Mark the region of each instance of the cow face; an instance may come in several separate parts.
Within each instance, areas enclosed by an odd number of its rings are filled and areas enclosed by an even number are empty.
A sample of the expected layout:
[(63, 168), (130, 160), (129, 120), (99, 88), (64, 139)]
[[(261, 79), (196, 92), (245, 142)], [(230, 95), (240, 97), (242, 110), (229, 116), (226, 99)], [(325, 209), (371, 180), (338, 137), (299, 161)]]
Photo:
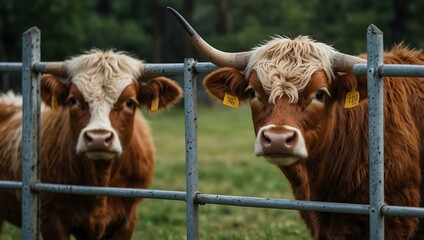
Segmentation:
[(281, 95), (274, 99), (270, 98), (270, 91), (266, 91), (257, 74), (256, 71), (252, 71), (247, 80), (241, 72), (231, 68), (222, 68), (212, 73), (205, 78), (204, 82), (204, 86), (211, 96), (223, 100), (225, 92), (236, 96), (241, 100), (246, 100), (250, 101), (253, 122), (256, 138), (254, 152), (256, 156), (264, 156), (266, 160), (277, 165), (289, 165), (301, 159), (307, 158), (313, 148), (320, 143), (320, 138), (325, 131), (326, 127), (326, 119), (329, 113), (328, 108), (330, 97), (329, 83), (326, 74), (322, 71), (318, 71), (313, 73), (310, 81), (303, 91), (298, 93), (297, 101), (293, 103), (288, 94)]
[(242, 101), (249, 101), (251, 108), (252, 117), (256, 138), (254, 152), (256, 156), (262, 156), (269, 162), (281, 166), (286, 166), (318, 153), (323, 145), (334, 121), (332, 117), (335, 104), (344, 105), (346, 94), (354, 88), (359, 91), (361, 100), (366, 100), (366, 86), (357, 86), (356, 77), (351, 73), (335, 76), (335, 80), (331, 83), (325, 71), (319, 70), (313, 72), (303, 90), (294, 92), (296, 100), (294, 101), (289, 92), (284, 94), (278, 93), (274, 99), (272, 93), (275, 89), (268, 89), (254, 69), (247, 78), (243, 73), (233, 68), (222, 68), (206, 76), (203, 83), (209, 95), (220, 100), (224, 99), (224, 93), (236, 96)]
[(311, 80), (302, 92), (298, 94), (298, 98), (296, 103), (292, 102), (288, 95), (283, 95), (271, 100), (269, 91), (267, 92), (259, 79), (256, 71), (252, 71), (247, 80), (241, 72), (231, 68), (223, 68), (212, 73), (205, 78), (204, 82), (204, 86), (212, 97), (223, 99), (226, 92), (236, 96), (241, 100), (249, 100), (251, 108), (253, 122), (256, 138), (254, 152), (256, 156), (264, 156), (266, 160), (277, 165), (289, 165), (301, 159), (307, 158), (309, 154), (309, 149), (319, 142), (319, 137), (325, 128), (325, 120), (328, 110), (327, 106), (330, 95), (328, 81), (325, 73), (320, 71), (315, 72), (312, 76)]
[(299, 160), (308, 158), (324, 140), (331, 113), (331, 96), (333, 95), (331, 86), (338, 74), (332, 69), (332, 58), (334, 54), (334, 49), (327, 45), (316, 42), (307, 37), (301, 36), (294, 39), (276, 37), (262, 45), (252, 50), (244, 73), (238, 71), (234, 68), (223, 68), (207, 76), (204, 81), (204, 86), (211, 95), (222, 100), (226, 92), (236, 96), (241, 100), (250, 100), (253, 122), (256, 135), (255, 148), (254, 152), (258, 156), (264, 156), (266, 160), (280, 166), (289, 165)]
[(69, 84), (63, 83), (58, 77), (51, 75), (43, 75), (41, 81), (41, 95), (43, 102), (53, 109), (58, 108), (62, 109), (56, 114), (68, 114), (70, 127), (77, 154), (93, 160), (109, 160), (120, 156), (123, 150), (128, 144), (132, 135), (134, 118), (140, 105), (151, 107), (153, 103), (159, 109), (164, 108), (176, 102), (181, 96), (181, 88), (171, 80), (163, 77), (154, 78), (146, 83), (139, 81), (140, 76), (141, 62), (124, 55), (111, 52), (92, 52), (89, 57), (83, 55), (72, 60), (68, 63), (69, 79)]

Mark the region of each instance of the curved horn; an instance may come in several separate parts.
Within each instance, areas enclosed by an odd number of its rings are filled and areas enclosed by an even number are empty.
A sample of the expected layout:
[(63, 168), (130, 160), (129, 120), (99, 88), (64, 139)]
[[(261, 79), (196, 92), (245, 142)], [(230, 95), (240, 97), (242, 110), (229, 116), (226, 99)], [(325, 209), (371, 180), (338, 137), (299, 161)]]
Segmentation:
[(367, 63), (367, 60), (354, 56), (353, 56), (338, 52), (337, 53), (336, 51), (332, 57), (333, 64), (332, 62), (333, 69), (339, 72), (343, 72), (352, 71), (353, 64), (354, 65), (360, 63)]
[(168, 7), (177, 18), (183, 27), (191, 41), (195, 47), (201, 54), (203, 56), (213, 63), (219, 66), (226, 66), (235, 68), (238, 70), (243, 70), (246, 68), (251, 52), (243, 52), (233, 53), (223, 52), (215, 48), (210, 45), (202, 38), (199, 35), (181, 15), (177, 11), (170, 7)]
[(63, 77), (67, 77), (67, 75), (68, 75), (66, 66), (64, 62), (48, 62), (45, 67), (44, 71), (42, 72), (47, 73), (49, 73), (58, 76)]

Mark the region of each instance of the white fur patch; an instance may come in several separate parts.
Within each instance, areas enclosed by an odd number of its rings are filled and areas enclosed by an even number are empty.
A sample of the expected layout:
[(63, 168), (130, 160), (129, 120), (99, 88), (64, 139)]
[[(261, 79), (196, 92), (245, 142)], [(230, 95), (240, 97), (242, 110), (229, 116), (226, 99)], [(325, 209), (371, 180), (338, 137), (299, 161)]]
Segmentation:
[[(0, 103), (8, 105), (10, 105), (18, 107), (22, 107), (23, 102), (23, 98), (22, 95), (14, 93), (12, 90), (9, 90), (8, 92), (0, 94)], [(22, 116), (22, 111), (20, 111), (15, 114), (12, 119), (14, 119), (17, 117), (21, 118), (20, 117)], [(41, 112), (45, 110), (46, 108), (45, 104), (42, 101), (41, 103), (41, 108), (40, 110)]]
[(9, 105), (18, 106), (18, 107), (22, 106), (22, 104), (23, 100), (21, 95), (18, 95), (13, 92), (13, 91), (10, 90), (6, 93), (2, 93), (0, 96), (0, 103), (6, 104)]
[(278, 166), (288, 166), (296, 162), (301, 159), (298, 157), (290, 157), (282, 158), (266, 157), (266, 156), (264, 157), (266, 161), (272, 164), (274, 164)]
[[(20, 153), (22, 142), (22, 124), (15, 128), (10, 128), (10, 125), (4, 124), (0, 126), (0, 132), (3, 133), (2, 138), (8, 139), (7, 144), (3, 146), (1, 158), (6, 159), (10, 161), (11, 172), (14, 173), (14, 179), (18, 179), (20, 175), (21, 157)], [(6, 121), (10, 122), (17, 121), (22, 122), (22, 111), (23, 97), (19, 94), (17, 94), (12, 91), (7, 91), (9, 92), (0, 94), (0, 104), (8, 105), (20, 108), (15, 114)], [(41, 111), (46, 109), (45, 105), (42, 102), (41, 107)]]
[(270, 124), (271, 125), (267, 125), (260, 128), (257, 134), (255, 142), (254, 153), (257, 156), (262, 156), (264, 153), (262, 147), (260, 143), (260, 137), (263, 133), (264, 130), (270, 129), (276, 127), (276, 125)]
[(296, 146), (294, 146), (293, 153), (291, 156), (283, 157), (272, 157), (264, 155), (264, 151), (260, 142), (260, 138), (264, 130), (272, 129), (278, 126), (271, 124), (263, 127), (259, 130), (256, 138), (254, 152), (255, 156), (264, 156), (267, 161), (271, 163), (275, 164), (279, 166), (286, 166), (291, 164), (297, 161), (302, 158), (306, 158), (308, 155), (303, 135), (299, 129), (286, 125), (280, 126), (286, 129), (295, 131), (298, 137), (298, 140)]
[[(4, 93), (0, 94), (0, 103), (17, 107), (22, 107), (23, 100), (22, 96), (14, 93), (14, 92), (10, 90), (6, 93)], [(11, 118), (10, 120), (16, 119), (20, 119), (22, 116), (22, 111), (17, 111)]]

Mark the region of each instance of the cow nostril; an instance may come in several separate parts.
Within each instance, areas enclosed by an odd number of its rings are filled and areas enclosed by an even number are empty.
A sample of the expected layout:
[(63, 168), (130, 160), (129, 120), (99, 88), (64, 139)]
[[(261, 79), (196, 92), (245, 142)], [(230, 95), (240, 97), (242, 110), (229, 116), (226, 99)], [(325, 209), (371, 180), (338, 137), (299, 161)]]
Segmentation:
[(267, 145), (271, 145), (272, 141), (270, 137), (269, 137), (267, 132), (265, 131), (263, 131), (261, 135), (262, 139), (262, 144)]
[(113, 141), (113, 136), (112, 132), (110, 132), (108, 137), (105, 138), (105, 143), (106, 145), (110, 145)]
[(88, 132), (85, 132), (84, 135), (84, 139), (87, 143), (91, 143), (93, 140), (93, 139)]
[(294, 132), (292, 132), (292, 135), (287, 137), (286, 142), (285, 140), (285, 144), (288, 146), (292, 146), (295, 142), (296, 138), (296, 133)]

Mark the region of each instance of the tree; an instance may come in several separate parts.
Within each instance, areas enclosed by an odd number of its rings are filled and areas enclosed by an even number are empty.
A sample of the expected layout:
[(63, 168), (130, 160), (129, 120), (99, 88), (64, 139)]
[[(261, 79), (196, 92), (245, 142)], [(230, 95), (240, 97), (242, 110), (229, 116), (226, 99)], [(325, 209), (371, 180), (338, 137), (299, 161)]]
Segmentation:
[[(114, 48), (127, 51), (149, 62), (181, 62), (186, 56), (204, 60), (190, 44), (175, 18), (165, 7), (170, 6), (180, 11), (204, 38), (216, 47), (225, 51), (241, 51), (248, 50), (275, 35), (289, 36), (310, 35), (315, 39), (332, 45), (337, 49), (346, 53), (355, 54), (366, 51), (366, 28), (373, 23), (384, 32), (384, 41), (386, 47), (402, 41), (416, 48), (424, 48), (424, 30), (421, 25), (424, 20), (422, 12), (424, 1), (394, 0), (390, 1), (372, 0), (312, 0), (308, 1), (286, 0), (247, 0), (239, 1), (217, 0), (186, 0), (182, 1), (164, 0), (143, 1), (137, 0), (80, 0), (66, 1), (44, 0), (31, 1), (27, 0), (0, 1), (0, 61), (21, 61), (21, 37), (23, 32), (33, 26), (38, 26), (41, 30), (42, 61), (57, 61), (93, 48), (107, 49)], [(3, 90), (9, 87), (6, 80), (1, 85)]]

